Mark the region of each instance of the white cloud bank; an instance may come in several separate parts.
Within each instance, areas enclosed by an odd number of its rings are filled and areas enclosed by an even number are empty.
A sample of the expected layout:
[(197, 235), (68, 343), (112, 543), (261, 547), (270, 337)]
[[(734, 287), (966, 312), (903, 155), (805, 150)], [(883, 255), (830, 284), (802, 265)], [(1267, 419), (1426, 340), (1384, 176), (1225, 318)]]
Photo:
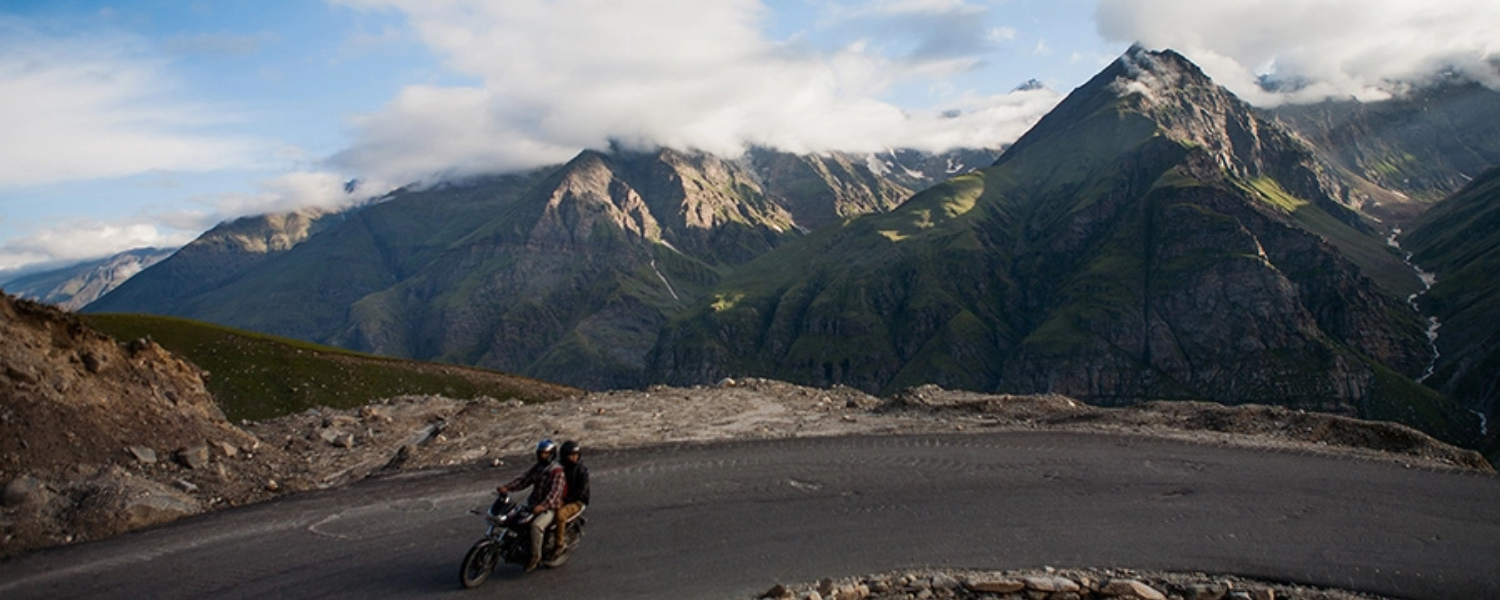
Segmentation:
[[(183, 85), (172, 74), (172, 66), (146, 38), (110, 29), (50, 31), (44, 26), (0, 15), (0, 164), (0, 191), (11, 192), (10, 202), (41, 202), (24, 199), (26, 192), (53, 184), (139, 176), (150, 173), (210, 173), (266, 167), (280, 162), (273, 143), (241, 133), (223, 133), (226, 129), (244, 126), (244, 117), (222, 107), (185, 100)], [(333, 173), (295, 172), (257, 183), (252, 193), (225, 193), (190, 198), (187, 208), (144, 208), (134, 214), (110, 221), (86, 215), (50, 219), (20, 236), (0, 241), (0, 279), (138, 248), (181, 246), (218, 222), (246, 215), (313, 207), (333, 208), (357, 199), (343, 191), (343, 179)], [(168, 40), (165, 45), (174, 52), (241, 53), (252, 51), (265, 37), (203, 36)]]
[(147, 219), (134, 219), (116, 222), (106, 222), (95, 219), (81, 218), (39, 231), (20, 239), (10, 240), (0, 247), (0, 281), (33, 272), (113, 255), (127, 250), (147, 247), (170, 248), (180, 246), (194, 239), (196, 234), (166, 231), (157, 223)]
[(65, 181), (131, 175), (153, 170), (209, 171), (244, 164), (254, 151), (248, 141), (202, 134), (198, 131), (221, 120), (206, 108), (181, 101), (171, 96), (175, 86), (162, 74), (163, 66), (149, 58), (140, 41), (123, 36), (104, 34), (66, 38), (50, 37), (10, 21), (0, 20), (0, 132), (4, 132), (5, 143), (0, 145), (0, 188), (13, 188)]
[[(1100, 34), (1111, 41), (1138, 42), (1153, 48), (1173, 48), (1198, 63), (1210, 76), (1250, 102), (1261, 105), (1353, 97), (1365, 100), (1385, 99), (1411, 85), (1418, 85), (1445, 71), (1455, 72), (1500, 90), (1500, 3), (1493, 0), (1444, 0), (1430, 3), (1408, 0), (1100, 0), (1095, 15)], [(1282, 94), (1264, 91), (1256, 83), (1260, 75), (1300, 86)]]
[[(477, 83), (462, 86), (410, 85), (380, 111), (355, 118), (356, 142), (333, 158), (336, 164), (363, 177), (392, 182), (528, 167), (567, 160), (583, 148), (602, 148), (613, 142), (639, 147), (666, 146), (735, 155), (751, 144), (798, 152), (829, 150), (874, 151), (896, 146), (938, 151), (958, 146), (995, 147), (1014, 140), (1056, 103), (1060, 95), (1047, 89), (971, 98), (942, 109), (959, 109), (957, 118), (908, 113), (877, 96), (895, 85), (940, 77), (972, 66), (982, 45), (964, 41), (934, 45), (932, 35), (914, 41), (902, 56), (889, 57), (861, 42), (828, 53), (766, 38), (762, 26), (768, 10), (758, 1), (509, 0), (505, 2), (406, 0), (338, 0), (361, 10), (396, 10), (450, 70)], [(881, 3), (881, 16), (904, 14), (931, 23), (974, 19), (975, 6), (955, 1)], [(983, 28), (971, 28), (972, 38), (993, 35)], [(859, 12), (848, 18), (871, 18)]]

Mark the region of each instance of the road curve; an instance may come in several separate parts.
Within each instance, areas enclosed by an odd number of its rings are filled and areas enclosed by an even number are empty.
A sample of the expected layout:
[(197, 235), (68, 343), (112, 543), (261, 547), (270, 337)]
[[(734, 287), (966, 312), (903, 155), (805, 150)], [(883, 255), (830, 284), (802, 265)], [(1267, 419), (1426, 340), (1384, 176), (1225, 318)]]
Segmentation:
[(525, 574), (506, 566), (478, 590), (460, 591), (457, 564), (483, 524), (467, 510), (487, 504), (494, 484), (524, 467), (519, 458), (506, 468), (403, 475), (198, 517), (105, 541), (46, 551), (0, 563), (0, 598), (342, 598), (715, 599), (748, 598), (773, 584), (926, 567), (1016, 569), (1049, 566), (1220, 572), (1420, 599), (1500, 598), (1500, 477), (1426, 470), (1346, 457), (1219, 447), (1137, 436), (1048, 432), (794, 439), (595, 452), (588, 459), (595, 479), (587, 541), (562, 569)]

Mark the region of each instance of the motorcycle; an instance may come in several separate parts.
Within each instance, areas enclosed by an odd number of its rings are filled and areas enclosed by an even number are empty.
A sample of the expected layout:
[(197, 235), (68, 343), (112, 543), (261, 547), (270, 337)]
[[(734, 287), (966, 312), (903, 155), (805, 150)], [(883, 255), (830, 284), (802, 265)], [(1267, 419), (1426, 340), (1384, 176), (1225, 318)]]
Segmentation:
[[(508, 494), (501, 494), (486, 512), (471, 509), (471, 513), (484, 517), (488, 525), (485, 535), (470, 548), (461, 565), (460, 580), (464, 588), (473, 588), (483, 583), (501, 562), (523, 565), (527, 564), (531, 554), (530, 524), (535, 515), (512, 501)], [(544, 556), (551, 556), (556, 544), (555, 527), (566, 526), (564, 546), (553, 559), (540, 561), (542, 565), (551, 568), (560, 567), (568, 560), (583, 536), (585, 520), (581, 511), (563, 524), (554, 523), (546, 529), (542, 551)]]

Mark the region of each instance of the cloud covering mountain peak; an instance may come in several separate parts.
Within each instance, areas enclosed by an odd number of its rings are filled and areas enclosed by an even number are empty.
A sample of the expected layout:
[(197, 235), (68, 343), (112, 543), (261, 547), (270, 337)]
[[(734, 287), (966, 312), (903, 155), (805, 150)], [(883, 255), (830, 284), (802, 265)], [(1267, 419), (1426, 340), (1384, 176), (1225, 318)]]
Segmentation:
[[(1500, 90), (1500, 43), (1493, 33), (1500, 20), (1500, 4), (1489, 0), (1447, 0), (1435, 3), (1398, 0), (1247, 0), (1229, 3), (1188, 0), (1100, 0), (1094, 16), (1101, 36), (1120, 42), (1137, 42), (1152, 49), (1171, 48), (1187, 55), (1214, 79), (1254, 105), (1269, 106), (1354, 97), (1363, 100), (1383, 100), (1408, 87), (1425, 83), (1441, 72), (1453, 72)], [(1270, 91), (1259, 85), (1264, 81), (1298, 82), (1282, 91)]]
[[(526, 167), (565, 160), (582, 148), (668, 146), (734, 156), (753, 144), (792, 152), (875, 151), (894, 146), (936, 151), (959, 147), (997, 147), (1016, 138), (1059, 100), (1059, 94), (1043, 87), (964, 99), (926, 114), (912, 113), (878, 97), (892, 86), (968, 66), (972, 60), (916, 42), (912, 52), (894, 57), (859, 43), (828, 51), (768, 37), (763, 28), (764, 6), (758, 1), (705, 2), (666, 0), (648, 10), (631, 3), (579, 0), (492, 3), (391, 0), (343, 0), (344, 4), (365, 10), (401, 11), (415, 35), (451, 69), (472, 80), (464, 84), (410, 86), (379, 110), (355, 119), (356, 142), (333, 159), (339, 167), (396, 181)], [(963, 3), (927, 4), (920, 11), (926, 21), (975, 9)], [(912, 11), (915, 7), (887, 6), (889, 10)]]

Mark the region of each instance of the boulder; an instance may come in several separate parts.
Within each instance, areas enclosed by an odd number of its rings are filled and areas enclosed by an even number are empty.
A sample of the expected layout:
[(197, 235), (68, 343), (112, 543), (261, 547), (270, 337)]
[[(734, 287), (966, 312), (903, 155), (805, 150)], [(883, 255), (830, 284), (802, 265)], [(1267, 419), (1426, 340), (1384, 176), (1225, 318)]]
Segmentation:
[(1020, 581), (1000, 579), (1002, 580), (992, 580), (970, 581), (964, 586), (971, 591), (992, 594), (1009, 594), (1019, 592), (1026, 589), (1026, 584)]
[(953, 590), (961, 587), (961, 583), (953, 577), (947, 574), (939, 573), (931, 577), (931, 585), (934, 589)]
[(210, 458), (210, 454), (209, 447), (205, 444), (201, 444), (179, 449), (175, 454), (175, 458), (178, 463), (190, 469), (199, 470), (206, 468), (209, 464)]
[(0, 503), (7, 507), (17, 507), (45, 502), (45, 496), (49, 493), (44, 484), (40, 479), (30, 475), (21, 475), (7, 483), (0, 498)]
[(1105, 596), (1124, 599), (1145, 600), (1166, 600), (1166, 596), (1159, 591), (1137, 580), (1129, 579), (1115, 579), (1110, 581), (1100, 589), (1100, 593)]
[(325, 417), (322, 423), (323, 428), (346, 428), (355, 426), (359, 424), (359, 419), (351, 415), (339, 414), (333, 414)]
[(1081, 587), (1078, 583), (1068, 578), (1056, 576), (1035, 576), (1031, 577), (1025, 577), (1021, 580), (1025, 583), (1027, 589), (1032, 590), (1051, 593), (1064, 592), (1076, 592), (1080, 591)]
[(125, 450), (130, 454), (139, 462), (143, 464), (153, 464), (157, 462), (157, 456), (155, 450), (148, 447), (138, 446), (130, 446)]
[(1221, 584), (1194, 584), (1188, 586), (1185, 593), (1185, 600), (1222, 600), (1228, 594), (1228, 587)]
[(99, 374), (107, 364), (107, 359), (93, 351), (86, 351), (82, 353), (81, 361), (89, 373), (95, 374)]
[(200, 512), (197, 503), (190, 498), (173, 490), (167, 489), (167, 493), (150, 493), (133, 496), (125, 500), (118, 514), (127, 531), (159, 524), (167, 523)]
[(90, 532), (90, 536), (105, 536), (169, 522), (201, 512), (201, 505), (191, 497), (168, 486), (115, 469), (107, 474), (88, 483), (85, 488), (85, 495), (72, 519), (74, 530)]

